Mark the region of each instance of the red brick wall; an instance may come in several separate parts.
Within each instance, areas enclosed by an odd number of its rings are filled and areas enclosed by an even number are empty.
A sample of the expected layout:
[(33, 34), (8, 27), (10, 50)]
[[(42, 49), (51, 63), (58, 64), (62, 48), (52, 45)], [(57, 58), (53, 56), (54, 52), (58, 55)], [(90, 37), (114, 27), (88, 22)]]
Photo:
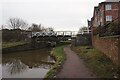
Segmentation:
[(118, 60), (120, 57), (120, 36), (115, 37), (111, 37), (101, 38), (100, 37), (94, 36), (92, 40), (93, 44), (94, 47), (108, 56), (113, 62), (118, 63), (119, 61)]

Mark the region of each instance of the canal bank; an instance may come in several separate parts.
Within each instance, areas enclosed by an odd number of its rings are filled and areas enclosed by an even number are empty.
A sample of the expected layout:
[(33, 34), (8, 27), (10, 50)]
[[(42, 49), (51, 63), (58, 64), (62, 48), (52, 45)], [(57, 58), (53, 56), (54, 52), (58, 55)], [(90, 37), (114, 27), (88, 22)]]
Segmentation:
[(64, 50), (64, 46), (60, 46), (53, 48), (53, 50), (51, 51), (51, 55), (55, 60), (56, 62), (55, 63), (50, 70), (49, 70), (44, 79), (46, 80), (48, 78), (55, 78), (57, 73), (59, 72), (62, 67), (63, 64), (65, 60), (65, 56), (64, 52), (63, 48)]
[(59, 43), (56, 45), (57, 46), (53, 48), (50, 54), (54, 59), (55, 61), (55, 63), (52, 67), (48, 72), (44, 78), (44, 80), (48, 80), (48, 78), (56, 78), (56, 74), (61, 70), (65, 60), (66, 60), (66, 56), (64, 52), (64, 47), (72, 43), (69, 41), (63, 41)]
[[(32, 43), (22, 43), (24, 44), (20, 44), (13, 46), (7, 47), (3, 47), (2, 49), (2, 53), (10, 53), (20, 51), (18, 52), (23, 51), (33, 50), (37, 49), (46, 48), (48, 46), (44, 43), (38, 43), (36, 46)], [(12, 45), (12, 44), (11, 43), (11, 45)], [(13, 43), (13, 45), (14, 45), (14, 44)]]

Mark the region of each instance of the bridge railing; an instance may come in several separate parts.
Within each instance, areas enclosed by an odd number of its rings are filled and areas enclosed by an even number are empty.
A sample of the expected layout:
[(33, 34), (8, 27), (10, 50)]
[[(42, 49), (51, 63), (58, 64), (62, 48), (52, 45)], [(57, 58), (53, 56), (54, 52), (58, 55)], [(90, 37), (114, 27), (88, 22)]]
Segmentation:
[(45, 37), (43, 36), (57, 36), (55, 37), (60, 36), (64, 36), (62, 37), (67, 36), (75, 37), (78, 33), (77, 31), (55, 31), (53, 32), (32, 32), (32, 38), (34, 36), (38, 37), (41, 36)]
[(32, 32), (32, 38), (34, 36), (38, 36), (36, 37), (41, 36), (50, 36), (55, 35), (56, 37), (56, 33), (54, 32), (49, 33), (51, 32)]

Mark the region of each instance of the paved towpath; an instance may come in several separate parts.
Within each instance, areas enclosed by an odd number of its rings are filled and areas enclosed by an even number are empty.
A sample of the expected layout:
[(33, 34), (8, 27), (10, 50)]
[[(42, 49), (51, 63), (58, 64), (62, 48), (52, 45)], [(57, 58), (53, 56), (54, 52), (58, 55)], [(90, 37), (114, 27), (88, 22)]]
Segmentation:
[(63, 65), (63, 67), (60, 71), (56, 76), (58, 78), (96, 78), (96, 77), (84, 64), (82, 60), (82, 59), (79, 58), (77, 54), (70, 49), (70, 46), (66, 46), (64, 49), (64, 51), (66, 55), (66, 59)]

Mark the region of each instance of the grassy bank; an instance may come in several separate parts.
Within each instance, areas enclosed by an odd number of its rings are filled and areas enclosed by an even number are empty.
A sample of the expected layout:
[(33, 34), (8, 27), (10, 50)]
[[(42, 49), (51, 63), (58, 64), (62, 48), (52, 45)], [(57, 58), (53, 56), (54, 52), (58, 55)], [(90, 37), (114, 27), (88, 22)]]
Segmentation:
[(2, 48), (6, 48), (15, 46), (20, 45), (22, 45), (26, 43), (27, 42), (20, 41), (18, 42), (2, 42)]
[(55, 47), (51, 52), (51, 54), (54, 58), (55, 57), (56, 62), (53, 66), (48, 72), (45, 77), (46, 78), (51, 78), (55, 77), (55, 75), (59, 69), (60, 69), (63, 62), (65, 58), (64, 49), (63, 51), (64, 46), (57, 46), (59, 47)]
[(120, 70), (116, 64), (115, 64), (107, 57), (102, 53), (95, 49), (91, 47), (85, 46), (81, 46), (83, 47), (77, 46), (79, 47), (72, 47), (72, 50), (76, 52), (77, 52), (77, 53), (85, 62), (86, 66), (92, 70), (96, 75), (97, 76), (100, 78), (116, 78), (120, 77), (120, 71), (118, 70)]

